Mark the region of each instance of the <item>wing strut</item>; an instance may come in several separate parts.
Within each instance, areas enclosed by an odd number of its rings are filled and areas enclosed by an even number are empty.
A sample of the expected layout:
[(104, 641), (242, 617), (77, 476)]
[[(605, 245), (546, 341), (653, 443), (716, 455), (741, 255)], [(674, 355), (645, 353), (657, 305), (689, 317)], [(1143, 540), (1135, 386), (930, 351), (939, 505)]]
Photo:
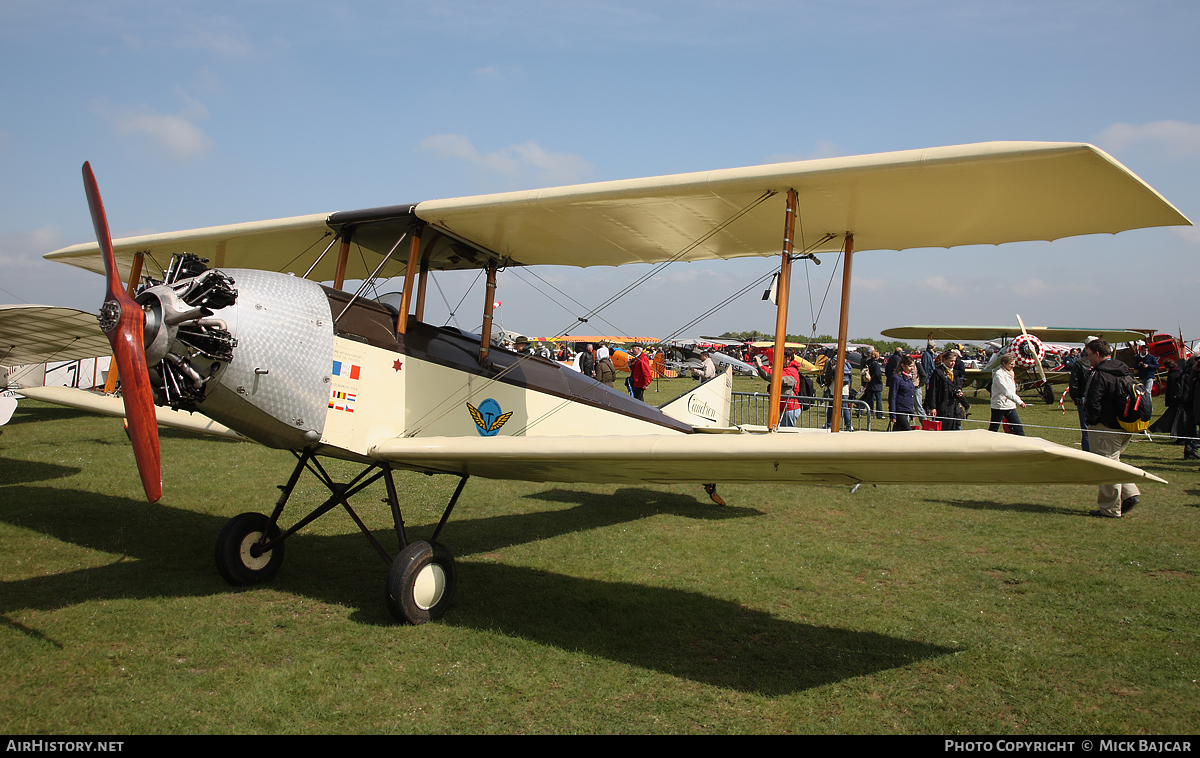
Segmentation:
[(343, 289), (347, 264), (351, 241), (351, 236), (348, 234), (342, 237), (342, 243), (339, 250), (334, 282), (334, 289), (341, 290)]
[(837, 360), (834, 375), (833, 403), (838, 409), (832, 413), (831, 424), (831, 431), (835, 433), (840, 431), (842, 413), (841, 409), (843, 402), (842, 397), (848, 333), (849, 298), (851, 279), (853, 244), (853, 235), (847, 232), (844, 245), (845, 254), (838, 341)]
[(787, 194), (784, 239), (776, 297), (777, 313), (775, 340), (773, 351), (768, 416), (768, 427), (772, 432), (778, 428), (781, 390), (784, 362), (784, 345), (786, 341), (790, 285), (791, 257), (794, 249), (793, 242), (797, 202), (797, 192), (790, 188)]
[(422, 256), (417, 287), (416, 305), (414, 315), (417, 321), (423, 321), (426, 295), (426, 288), (429, 271), (429, 263), (435, 244), (440, 236), (440, 232), (434, 231), (427, 242), (425, 252)]
[(492, 329), (493, 316), (495, 300), (497, 265), (493, 262), (488, 265), (485, 292), (485, 298), (483, 324), (481, 329), (479, 361), (481, 365), (485, 364), (490, 350), (490, 336)]
[(402, 334), (406, 333), (409, 314), (415, 284), (418, 276), (420, 247), (421, 243), (422, 226), (415, 223), (410, 226), (410, 246), (405, 275), (405, 280), (399, 314), (397, 318), (396, 331)]

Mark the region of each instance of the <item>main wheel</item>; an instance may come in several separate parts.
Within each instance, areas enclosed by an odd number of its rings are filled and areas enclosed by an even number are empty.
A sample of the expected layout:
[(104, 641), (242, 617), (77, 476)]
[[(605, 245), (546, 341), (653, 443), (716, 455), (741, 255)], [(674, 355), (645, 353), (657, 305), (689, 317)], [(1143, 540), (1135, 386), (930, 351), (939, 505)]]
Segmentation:
[(435, 542), (418, 541), (409, 545), (394, 560), (387, 576), (386, 595), (388, 609), (397, 620), (416, 625), (440, 618), (446, 611), (452, 599), (456, 585), (456, 570), (452, 555), (444, 546)]
[(1055, 397), (1053, 387), (1048, 383), (1043, 385), (1041, 392), (1042, 398), (1046, 404), (1051, 405), (1055, 404)]
[(224, 579), (234, 585), (249, 585), (268, 580), (276, 574), (284, 559), (284, 543), (279, 543), (268, 552), (259, 552), (258, 546), (267, 532), (267, 539), (273, 539), (282, 534), (277, 526), (271, 526), (269, 517), (258, 513), (244, 513), (229, 520), (218, 535), (215, 550), (215, 558), (218, 570)]

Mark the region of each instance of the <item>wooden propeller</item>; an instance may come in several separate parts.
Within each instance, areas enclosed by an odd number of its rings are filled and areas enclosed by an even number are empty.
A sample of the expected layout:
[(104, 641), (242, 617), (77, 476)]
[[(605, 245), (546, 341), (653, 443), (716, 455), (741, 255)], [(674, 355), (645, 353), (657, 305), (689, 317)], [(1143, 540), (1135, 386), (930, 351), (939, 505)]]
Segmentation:
[(161, 463), (157, 422), (144, 347), (144, 312), (123, 287), (118, 273), (107, 220), (94, 175), (89, 163), (83, 164), (83, 178), (92, 220), (105, 265), (107, 292), (99, 317), (101, 328), (109, 339), (122, 383), (122, 398), (139, 473), (148, 500), (155, 503), (162, 495)]

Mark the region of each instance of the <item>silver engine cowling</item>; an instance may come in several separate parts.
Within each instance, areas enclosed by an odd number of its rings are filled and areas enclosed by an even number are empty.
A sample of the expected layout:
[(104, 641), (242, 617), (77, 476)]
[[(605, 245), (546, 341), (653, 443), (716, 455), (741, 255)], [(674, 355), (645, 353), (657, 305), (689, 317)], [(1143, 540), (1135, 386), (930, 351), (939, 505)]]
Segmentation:
[(194, 255), (175, 258), (163, 282), (143, 289), (136, 298), (146, 314), (145, 339), (147, 361), (157, 404), (188, 411), (199, 411), (265, 445), (291, 449), (309, 446), (320, 440), (327, 408), (334, 332), (328, 299), (319, 284), (291, 276), (267, 271), (207, 269)]

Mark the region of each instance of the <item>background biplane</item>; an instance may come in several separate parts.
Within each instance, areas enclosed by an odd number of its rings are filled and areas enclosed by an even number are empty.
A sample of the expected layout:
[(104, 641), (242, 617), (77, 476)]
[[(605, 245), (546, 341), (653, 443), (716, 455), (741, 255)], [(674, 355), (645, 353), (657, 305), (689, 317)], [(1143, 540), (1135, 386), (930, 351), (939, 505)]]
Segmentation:
[[(154, 406), (199, 412), (260, 443), (294, 452), (298, 461), (271, 514), (245, 513), (228, 522), (216, 539), (217, 569), (233, 584), (251, 584), (273, 577), (282, 562), (285, 539), (320, 515), (342, 505), (388, 564), (386, 603), (397, 618), (417, 623), (443, 614), (454, 594), (454, 558), (438, 540), (469, 476), (563, 482), (939, 482), (959, 474), (978, 482), (1103, 482), (1158, 479), (1138, 469), (1038, 439), (982, 432), (873, 434), (753, 433), (727, 426), (728, 375), (720, 376), (657, 410), (550, 361), (493, 348), (489, 339), (422, 322), (425, 285), (431, 272), (475, 267), (488, 273), (482, 334), (490, 334), (497, 268), (545, 264), (585, 266), (780, 255), (778, 336), (785, 335), (790, 262), (800, 255), (842, 254), (844, 277), (839, 362), (845, 353), (849, 284), (853, 251), (1013, 242), (1190, 222), (1141, 180), (1094, 146), (1065, 143), (990, 143), (706, 172), (443, 200), (130, 238), (112, 243), (98, 190), (86, 163), (85, 184), (98, 242), (59, 250), (46, 257), (106, 274), (108, 294), (98, 319), (113, 348), (122, 381), (122, 399), (142, 483), (151, 501), (162, 495)], [(429, 540), (409, 541), (392, 472), (394, 468), (459, 476), (460, 483)], [(401, 551), (393, 558), (357, 517), (348, 500), (382, 478)], [(330, 490), (329, 500), (284, 531), (279, 522), (291, 492), (306, 468)], [(371, 278), (405, 273), (399, 309), (339, 289), (346, 278)], [(365, 468), (348, 483), (334, 482), (319, 462), (323, 456), (358, 461)], [(300, 276), (278, 273), (321, 244), (325, 247)], [(144, 259), (171, 262), (162, 275), (137, 284)], [(778, 398), (778, 371), (770, 391)]]
[(898, 339), (934, 341), (969, 341), (982, 342), (1000, 340), (999, 348), (990, 352), (987, 363), (983, 367), (966, 369), (966, 381), (977, 389), (990, 389), (993, 374), (1004, 354), (1011, 353), (1016, 357), (1015, 376), (1018, 388), (1037, 388), (1044, 401), (1049, 405), (1056, 401), (1053, 384), (1068, 381), (1069, 371), (1046, 370), (1046, 343), (1080, 343), (1089, 336), (1099, 337), (1113, 344), (1139, 339), (1141, 332), (1122, 329), (1089, 329), (1058, 327), (1026, 327), (1022, 324), (1018, 326), (911, 326), (890, 328), (882, 331), (882, 335)]

